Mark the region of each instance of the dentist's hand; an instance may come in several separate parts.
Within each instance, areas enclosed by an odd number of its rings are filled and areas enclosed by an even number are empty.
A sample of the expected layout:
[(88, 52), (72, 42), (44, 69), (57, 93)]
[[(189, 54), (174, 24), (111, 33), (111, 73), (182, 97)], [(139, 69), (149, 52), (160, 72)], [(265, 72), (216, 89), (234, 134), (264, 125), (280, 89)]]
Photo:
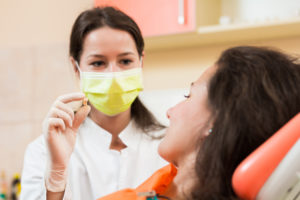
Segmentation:
[(84, 100), (85, 96), (81, 93), (72, 93), (58, 97), (52, 106), (43, 124), (44, 133), (48, 149), (48, 163), (46, 175), (46, 185), (48, 190), (54, 192), (59, 192), (63, 191), (66, 183), (67, 173), (67, 166), (74, 148), (76, 140), (76, 136), (78, 129), (80, 125), (85, 119), (90, 111), (90, 106), (86, 105), (80, 108), (75, 114), (71, 107), (68, 103), (76, 101)]

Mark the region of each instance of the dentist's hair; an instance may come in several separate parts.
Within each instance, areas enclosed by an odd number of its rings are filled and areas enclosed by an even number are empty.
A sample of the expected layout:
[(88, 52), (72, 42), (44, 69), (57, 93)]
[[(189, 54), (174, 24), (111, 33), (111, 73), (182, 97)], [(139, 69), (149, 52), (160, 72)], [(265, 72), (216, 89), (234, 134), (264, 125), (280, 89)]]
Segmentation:
[[(133, 19), (121, 11), (115, 8), (111, 7), (99, 7), (97, 8), (93, 8), (85, 11), (80, 14), (75, 21), (74, 25), (73, 25), (70, 38), (69, 51), (70, 56), (79, 63), (83, 48), (84, 41), (87, 34), (95, 30), (105, 26), (116, 29), (128, 32), (134, 39), (138, 54), (141, 58), (144, 50), (144, 40), (142, 36), (141, 32), (138, 26)], [(136, 122), (136, 125), (146, 133), (164, 128), (164, 126), (159, 123), (151, 113), (143, 104), (138, 97), (133, 103), (131, 107), (131, 115), (132, 119)], [(157, 137), (151, 136), (155, 139)]]
[(142, 36), (141, 32), (138, 26), (133, 19), (121, 11), (115, 8), (111, 7), (96, 7), (98, 8), (93, 8), (85, 11), (80, 14), (73, 25), (70, 40), (69, 53), (75, 60), (79, 62), (83, 47), (83, 43), (86, 35), (92, 31), (102, 27), (107, 26), (111, 28), (122, 30), (128, 32), (134, 39), (139, 56), (143, 56), (142, 55), (144, 48), (144, 40)]
[(231, 184), (232, 175), (237, 166), (253, 151), (300, 111), (300, 66), (299, 59), (293, 58), (281, 52), (267, 48), (244, 46), (231, 48), (224, 51), (216, 63), (218, 69), (210, 81), (208, 89), (208, 103), (212, 113), (213, 126), (212, 133), (205, 138), (200, 144), (200, 149), (196, 161), (196, 172), (198, 181), (193, 190), (192, 199), (211, 200), (224, 200), (237, 199)]

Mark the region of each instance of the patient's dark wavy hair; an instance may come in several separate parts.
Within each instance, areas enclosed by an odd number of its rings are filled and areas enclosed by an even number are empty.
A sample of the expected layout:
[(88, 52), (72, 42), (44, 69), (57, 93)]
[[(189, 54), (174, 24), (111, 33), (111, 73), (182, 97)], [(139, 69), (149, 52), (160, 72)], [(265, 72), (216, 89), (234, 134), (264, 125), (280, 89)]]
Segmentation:
[(212, 112), (213, 126), (212, 133), (201, 142), (196, 161), (196, 165), (197, 183), (192, 191), (191, 199), (208, 200), (229, 200), (238, 199), (233, 190), (231, 183), (231, 179), (234, 171), (240, 162), (244, 159), (254, 150), (271, 136), (281, 127), (300, 111), (300, 68), (299, 59), (293, 58), (281, 52), (267, 48), (246, 46), (239, 46), (224, 51), (216, 63), (217, 68), (216, 72), (211, 79), (208, 88), (208, 104)]

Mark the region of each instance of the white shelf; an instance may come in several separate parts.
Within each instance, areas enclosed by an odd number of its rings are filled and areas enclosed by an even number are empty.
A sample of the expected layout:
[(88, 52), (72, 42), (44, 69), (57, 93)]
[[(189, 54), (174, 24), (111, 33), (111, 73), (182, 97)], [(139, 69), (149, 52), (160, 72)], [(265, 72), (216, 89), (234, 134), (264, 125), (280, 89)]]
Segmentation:
[(165, 49), (169, 49), (208, 45), (213, 45), (230, 43), (239, 42), (248, 42), (264, 40), (276, 39), (294, 37), (300, 37), (300, 18), (296, 18), (289, 20), (276, 22), (272, 22), (255, 24), (240, 24), (220, 25), (216, 25), (200, 27), (195, 32), (191, 32), (182, 34), (167, 35), (163, 36), (151, 37), (145, 39), (146, 51), (153, 51)]

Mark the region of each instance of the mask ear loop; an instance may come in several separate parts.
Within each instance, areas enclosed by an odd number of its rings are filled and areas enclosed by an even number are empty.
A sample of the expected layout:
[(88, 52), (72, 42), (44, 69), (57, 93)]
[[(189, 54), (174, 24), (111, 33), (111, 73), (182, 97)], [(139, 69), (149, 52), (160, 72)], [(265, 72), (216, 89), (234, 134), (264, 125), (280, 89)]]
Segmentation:
[(143, 66), (143, 59), (141, 55), (140, 60), (140, 64), (141, 62), (140, 67), (142, 70)]
[(79, 65), (77, 61), (75, 61), (76, 68), (77, 68), (80, 74), (80, 77), (81, 79), (81, 75), (82, 73), (80, 69)]
[(77, 61), (75, 61), (75, 65), (76, 65), (78, 72), (79, 70), (80, 78), (80, 90), (83, 91), (82, 80), (82, 71), (80, 69), (79, 65)]

